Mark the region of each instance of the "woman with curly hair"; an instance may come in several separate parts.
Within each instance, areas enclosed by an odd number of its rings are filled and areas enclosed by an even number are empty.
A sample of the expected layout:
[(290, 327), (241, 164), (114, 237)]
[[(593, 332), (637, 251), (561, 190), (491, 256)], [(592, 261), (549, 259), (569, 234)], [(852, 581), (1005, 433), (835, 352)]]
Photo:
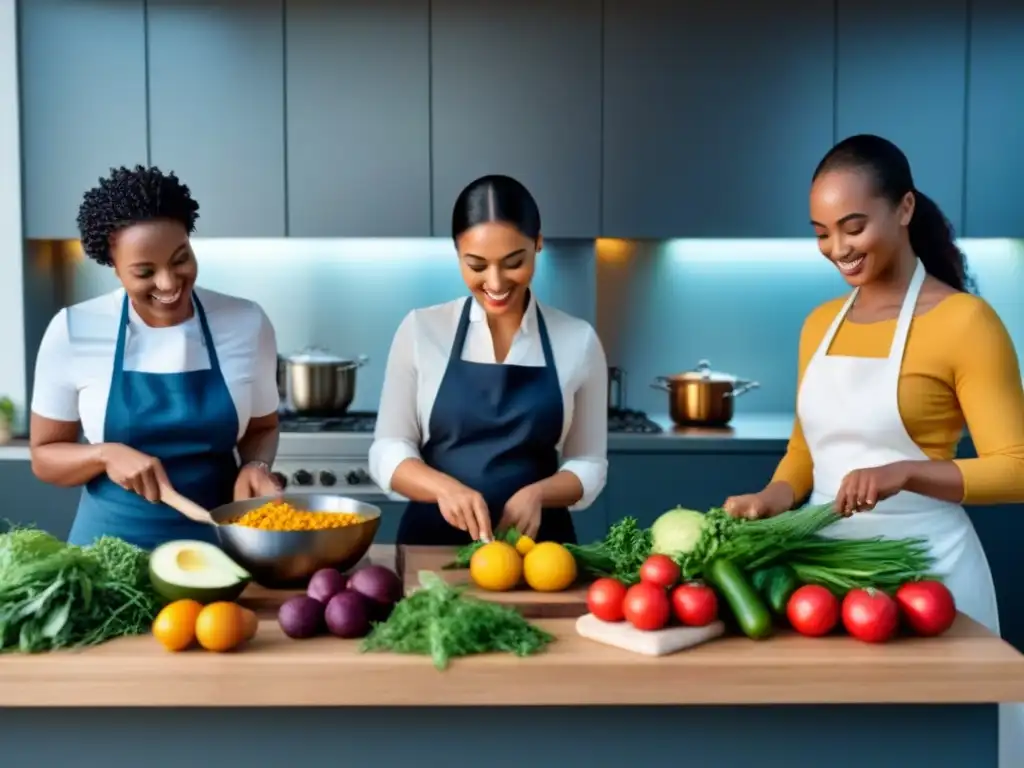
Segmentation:
[(140, 166), (115, 169), (85, 194), (77, 219), (84, 252), (97, 263), (112, 267), (122, 286), (113, 292), (62, 309), (52, 320), (42, 340), (37, 359), (30, 428), (32, 468), (39, 479), (62, 487), (85, 486), (68, 541), (86, 546), (102, 535), (114, 535), (149, 550), (168, 540), (187, 538), (214, 541), (212, 527), (190, 520), (161, 502), (161, 491), (169, 486), (208, 509), (237, 499), (271, 495), (278, 490), (269, 468), (276, 454), (278, 435), (275, 333), (267, 317), (254, 302), (195, 287), (199, 267), (189, 241), (198, 217), (198, 204), (175, 175)]

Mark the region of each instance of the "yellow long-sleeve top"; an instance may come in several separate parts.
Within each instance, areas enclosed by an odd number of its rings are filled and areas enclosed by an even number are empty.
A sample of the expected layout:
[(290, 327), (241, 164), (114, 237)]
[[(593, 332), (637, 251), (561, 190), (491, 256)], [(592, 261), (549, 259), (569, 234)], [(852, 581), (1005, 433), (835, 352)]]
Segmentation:
[[(975, 445), (979, 458), (956, 460), (964, 479), (964, 504), (1024, 503), (1024, 390), (1014, 344), (998, 315), (983, 299), (967, 294), (953, 294), (912, 320), (898, 386), (898, 408), (910, 437), (930, 459), (952, 460), (966, 424)], [(896, 319), (864, 324), (843, 321), (832, 342), (829, 355), (881, 358), (888, 356), (896, 325)], [(772, 479), (787, 482), (800, 500), (812, 490), (812, 459), (798, 417), (786, 453)], [(845, 301), (845, 296), (820, 305), (806, 319), (799, 342), (799, 381)]]

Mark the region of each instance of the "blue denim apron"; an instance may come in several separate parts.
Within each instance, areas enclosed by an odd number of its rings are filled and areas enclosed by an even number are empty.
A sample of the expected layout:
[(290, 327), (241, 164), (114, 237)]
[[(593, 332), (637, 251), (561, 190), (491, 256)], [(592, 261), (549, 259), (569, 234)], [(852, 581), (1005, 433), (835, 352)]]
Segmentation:
[[(545, 367), (476, 363), (462, 360), (462, 353), (469, 326), (472, 297), (464, 305), (446, 369), (429, 418), (429, 438), (421, 450), (422, 460), (432, 468), (446, 474), (480, 493), (487, 501), (492, 525), (498, 524), (508, 499), (523, 487), (554, 475), (559, 469), (558, 445), (563, 427), (562, 394), (545, 321), (538, 307), (537, 320)], [(469, 534), (447, 524), (435, 503), (410, 502), (402, 516), (396, 542), (407, 545), (461, 546), (470, 542)], [(543, 509), (538, 541), (577, 542), (571, 515), (566, 508)]]
[[(210, 362), (210, 369), (168, 374), (124, 371), (125, 342), (129, 318), (128, 296), (124, 299), (114, 356), (113, 369), (104, 425), (104, 443), (121, 443), (160, 460), (174, 488), (208, 510), (232, 501), (238, 466), (234, 453), (237, 443), (238, 415), (222, 373), (202, 304), (193, 293), (196, 310)], [(103, 472), (85, 485), (69, 537), (70, 544), (87, 545), (103, 535), (116, 536), (148, 550), (174, 539), (197, 539), (217, 543), (213, 527), (192, 521), (163, 503), (152, 503), (132, 491), (120, 487)]]

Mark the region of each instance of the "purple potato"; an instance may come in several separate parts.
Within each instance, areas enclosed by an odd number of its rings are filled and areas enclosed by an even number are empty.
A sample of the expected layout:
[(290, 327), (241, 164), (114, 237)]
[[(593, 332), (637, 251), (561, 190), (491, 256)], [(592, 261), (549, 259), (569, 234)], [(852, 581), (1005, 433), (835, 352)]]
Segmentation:
[(370, 609), (370, 617), (372, 621), (383, 621), (389, 616), (394, 605), (402, 599), (404, 589), (401, 581), (397, 574), (384, 566), (376, 565), (368, 565), (356, 571), (348, 578), (348, 589), (357, 592), (367, 599)]
[(332, 568), (325, 568), (313, 573), (307, 586), (307, 595), (325, 604), (334, 596), (346, 588), (346, 577), (338, 571)]
[(325, 620), (329, 632), (337, 637), (349, 639), (363, 637), (370, 631), (370, 617), (366, 598), (354, 591), (346, 590), (333, 596), (327, 605), (325, 612)]
[(290, 598), (281, 605), (278, 614), (278, 621), (283, 632), (288, 636), (295, 639), (305, 639), (313, 637), (320, 633), (324, 624), (324, 605), (317, 600), (306, 595), (301, 595)]

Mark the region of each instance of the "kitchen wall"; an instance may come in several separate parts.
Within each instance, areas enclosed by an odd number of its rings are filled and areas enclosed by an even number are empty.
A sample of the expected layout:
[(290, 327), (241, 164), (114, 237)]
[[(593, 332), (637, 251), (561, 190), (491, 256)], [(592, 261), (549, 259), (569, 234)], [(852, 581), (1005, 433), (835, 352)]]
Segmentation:
[[(539, 259), (535, 288), (541, 299), (596, 324), (610, 363), (627, 369), (627, 405), (654, 413), (666, 411), (665, 395), (648, 386), (655, 376), (685, 370), (704, 357), (717, 369), (758, 380), (762, 386), (737, 402), (740, 412), (791, 412), (794, 405), (797, 340), (804, 317), (814, 305), (845, 292), (845, 284), (808, 240), (674, 240), (670, 241), (562, 240), (548, 243)], [(282, 353), (313, 343), (347, 356), (368, 355), (371, 363), (360, 372), (354, 409), (376, 409), (390, 338), (408, 310), (453, 298), (465, 293), (449, 239), (440, 239), (284, 240), (195, 239), (194, 245), (201, 263), (200, 283), (210, 288), (245, 296), (261, 303), (275, 324)], [(28, 310), (30, 361), (47, 322), (58, 307), (94, 296), (118, 285), (112, 271), (82, 258), (75, 242), (31, 243), (27, 275), (41, 297), (40, 286), (49, 286), (50, 300), (34, 303)], [(981, 294), (996, 308), (1011, 331), (1020, 354), (1024, 354), (1024, 240), (962, 240)]]
[[(690, 368), (701, 359), (708, 359), (715, 369), (758, 380), (762, 386), (737, 400), (737, 412), (791, 412), (794, 406), (798, 339), (803, 320), (813, 307), (848, 290), (838, 273), (819, 254), (814, 240), (683, 240), (637, 243), (597, 241), (599, 328), (610, 359), (628, 370), (630, 406), (654, 412), (667, 410), (666, 395), (647, 386), (654, 377)], [(1024, 240), (960, 240), (981, 295), (992, 304), (1009, 328), (1020, 357), (1024, 356)]]
[(25, 400), (25, 341), (21, 330), (23, 321), (22, 240), (22, 211), (19, 94), (17, 47), (16, 0), (0, 0), (0, 106), (0, 176), (0, 267), (4, 276), (0, 283), (0, 328), (3, 359), (0, 365), (0, 397), (9, 396), (20, 407)]
[[(200, 265), (200, 285), (253, 299), (265, 309), (275, 326), (280, 351), (285, 354), (312, 343), (346, 356), (369, 355), (370, 363), (359, 372), (353, 409), (376, 410), (391, 338), (402, 318), (411, 309), (452, 299), (466, 293), (450, 239), (358, 239), (336, 240), (292, 239), (195, 239), (193, 243)], [(81, 256), (77, 242), (32, 241), (28, 250), (28, 278), (34, 285), (50, 284), (51, 299), (34, 304), (26, 314), (27, 335), (32, 339), (30, 365), (34, 365), (35, 350), (50, 318), (59, 307), (98, 295), (119, 285), (112, 271)], [(541, 300), (595, 323), (596, 311), (594, 241), (547, 241), (538, 262), (534, 288)]]

